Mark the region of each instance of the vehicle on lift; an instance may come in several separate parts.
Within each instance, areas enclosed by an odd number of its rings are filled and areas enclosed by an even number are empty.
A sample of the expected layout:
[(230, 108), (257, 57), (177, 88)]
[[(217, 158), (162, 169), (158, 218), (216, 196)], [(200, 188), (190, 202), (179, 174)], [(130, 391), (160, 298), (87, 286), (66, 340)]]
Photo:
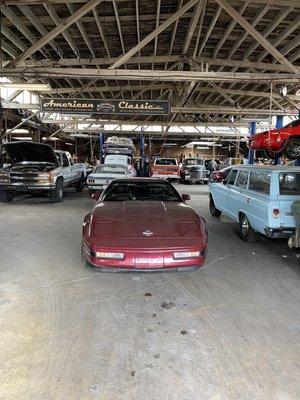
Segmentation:
[(204, 158), (194, 157), (196, 158), (188, 158), (184, 160), (180, 169), (180, 179), (182, 183), (208, 183), (210, 173), (208, 169), (206, 169), (205, 162)]
[(99, 201), (92, 211), (84, 219), (82, 234), (82, 249), (83, 259), (87, 265), (95, 267), (100, 270), (118, 272), (123, 270), (140, 271), (151, 271), (186, 270), (195, 269), (202, 266), (206, 256), (208, 240), (205, 220), (192, 208), (185, 203), (191, 196), (183, 194), (182, 197), (169, 182), (160, 179), (146, 178), (133, 178), (131, 179), (119, 179), (112, 181), (102, 194), (96, 193), (92, 197)]
[(154, 178), (158, 178), (172, 180), (179, 180), (180, 178), (180, 171), (177, 159), (175, 158), (166, 158), (156, 157), (151, 167), (151, 176)]
[(253, 136), (250, 141), (250, 148), (257, 150), (262, 150), (266, 151), (268, 155), (272, 158), (283, 155), (292, 160), (300, 158), (300, 119), (299, 119), (290, 123), (284, 127), (279, 129), (275, 129), (259, 133)]
[(223, 213), (239, 223), (239, 230), (241, 238), (248, 242), (254, 242), (258, 240), (258, 232), (270, 238), (288, 238), (292, 236), (295, 230), (295, 220), (291, 208), (293, 202), (300, 199), (300, 167), (286, 167), (245, 165), (243, 166), (234, 166), (227, 178), (224, 182), (211, 182), (209, 188), (209, 205), (211, 216), (218, 217)]
[(132, 140), (128, 138), (122, 137), (113, 136), (108, 138), (107, 139), (103, 146), (103, 153), (106, 155), (114, 155), (112, 154), (118, 155), (118, 154), (122, 155), (126, 155), (130, 157), (133, 157), (135, 149), (135, 147)]
[(220, 170), (215, 171), (211, 171), (209, 180), (212, 182), (222, 182), (227, 179), (228, 176), (233, 167), (234, 166), (231, 166), (224, 168)]
[(98, 191), (100, 192), (107, 188), (108, 185), (112, 180), (120, 178), (126, 178), (133, 177), (133, 173), (130, 170), (127, 165), (111, 164), (102, 164), (104, 165), (97, 166), (92, 173), (88, 176), (87, 183), (89, 190), (90, 195)]
[(74, 164), (73, 160), (70, 153), (62, 151), (55, 152), (51, 146), (44, 144), (29, 142), (11, 142), (3, 145), (4, 149), (10, 160), (10, 164), (0, 170), (0, 200), (6, 202), (12, 201), (14, 194), (19, 192), (24, 193), (49, 193), (52, 202), (56, 203), (63, 201), (63, 188), (69, 186), (74, 186), (77, 192), (83, 191), (83, 185), (85, 170), (83, 164)]

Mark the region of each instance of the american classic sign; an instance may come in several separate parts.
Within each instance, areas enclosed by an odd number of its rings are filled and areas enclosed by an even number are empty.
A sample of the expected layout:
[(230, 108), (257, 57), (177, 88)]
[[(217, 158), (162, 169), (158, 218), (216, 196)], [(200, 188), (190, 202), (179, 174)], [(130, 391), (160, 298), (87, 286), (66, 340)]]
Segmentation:
[(151, 100), (147, 101), (139, 100), (103, 100), (81, 99), (60, 99), (42, 99), (41, 104), (41, 111), (46, 112), (72, 113), (77, 114), (108, 114), (131, 115), (168, 115), (170, 112), (170, 102), (168, 101)]

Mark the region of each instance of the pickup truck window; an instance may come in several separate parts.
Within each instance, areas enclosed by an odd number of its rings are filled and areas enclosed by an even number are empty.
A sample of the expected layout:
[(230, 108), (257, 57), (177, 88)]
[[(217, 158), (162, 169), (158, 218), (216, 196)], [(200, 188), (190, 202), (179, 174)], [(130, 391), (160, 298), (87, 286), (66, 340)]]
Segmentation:
[(282, 195), (295, 195), (299, 196), (300, 194), (300, 173), (291, 172), (287, 173), (279, 173), (280, 193)]
[(62, 156), (62, 165), (63, 167), (67, 167), (69, 166), (69, 162), (67, 157), (65, 153), (63, 153)]
[(232, 170), (228, 177), (227, 182), (226, 180), (226, 184), (230, 185), (234, 185), (237, 174), (238, 171), (236, 170)]
[(165, 158), (163, 159), (156, 159), (154, 164), (157, 165), (172, 165), (170, 166), (174, 165), (177, 166), (177, 160), (175, 159), (171, 159)]
[(258, 192), (268, 194), (270, 193), (270, 184), (271, 174), (267, 172), (257, 171), (252, 171), (254, 172), (250, 172), (249, 187), (249, 189)]
[(247, 171), (239, 171), (239, 173), (236, 181), (235, 186), (239, 188), (245, 188), (247, 187), (248, 173)]

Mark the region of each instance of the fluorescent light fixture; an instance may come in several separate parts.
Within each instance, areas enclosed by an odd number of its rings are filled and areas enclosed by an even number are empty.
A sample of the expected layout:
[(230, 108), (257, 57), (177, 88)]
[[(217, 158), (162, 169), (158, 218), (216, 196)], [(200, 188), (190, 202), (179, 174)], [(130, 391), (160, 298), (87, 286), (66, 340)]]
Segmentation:
[(28, 141), (33, 141), (31, 137), (17, 137), (13, 136), (12, 138), (15, 140)]
[(51, 89), (50, 85), (46, 84), (36, 84), (20, 83), (16, 83), (8, 82), (10, 83), (4, 82), (6, 83), (0, 82), (0, 88), (7, 89), (5, 88), (11, 89), (22, 90), (35, 91), (39, 91), (46, 92), (50, 90), (52, 90)]
[(177, 146), (177, 143), (164, 143), (163, 145), (164, 147), (173, 146)]
[(29, 134), (29, 131), (27, 129), (23, 129), (19, 128), (21, 129), (15, 129), (13, 130), (14, 134)]
[(200, 146), (195, 148), (198, 150), (209, 150), (209, 147), (202, 146), (204, 147)]

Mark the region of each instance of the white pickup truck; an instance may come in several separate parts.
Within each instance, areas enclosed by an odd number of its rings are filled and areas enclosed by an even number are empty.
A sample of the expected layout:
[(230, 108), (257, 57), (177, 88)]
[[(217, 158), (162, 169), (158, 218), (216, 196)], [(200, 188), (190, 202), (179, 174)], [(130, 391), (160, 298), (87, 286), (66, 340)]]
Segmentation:
[(28, 193), (37, 193), (41, 192), (48, 193), (52, 202), (57, 203), (63, 201), (63, 191), (65, 187), (74, 186), (77, 192), (83, 191), (84, 180), (86, 173), (86, 169), (84, 164), (75, 164), (69, 152), (61, 151), (54, 151), (52, 147), (45, 144), (30, 142), (12, 142), (3, 145), (5, 151), (9, 159), (9, 164), (0, 170), (0, 200), (6, 202), (12, 201), (14, 194), (19, 192)]

